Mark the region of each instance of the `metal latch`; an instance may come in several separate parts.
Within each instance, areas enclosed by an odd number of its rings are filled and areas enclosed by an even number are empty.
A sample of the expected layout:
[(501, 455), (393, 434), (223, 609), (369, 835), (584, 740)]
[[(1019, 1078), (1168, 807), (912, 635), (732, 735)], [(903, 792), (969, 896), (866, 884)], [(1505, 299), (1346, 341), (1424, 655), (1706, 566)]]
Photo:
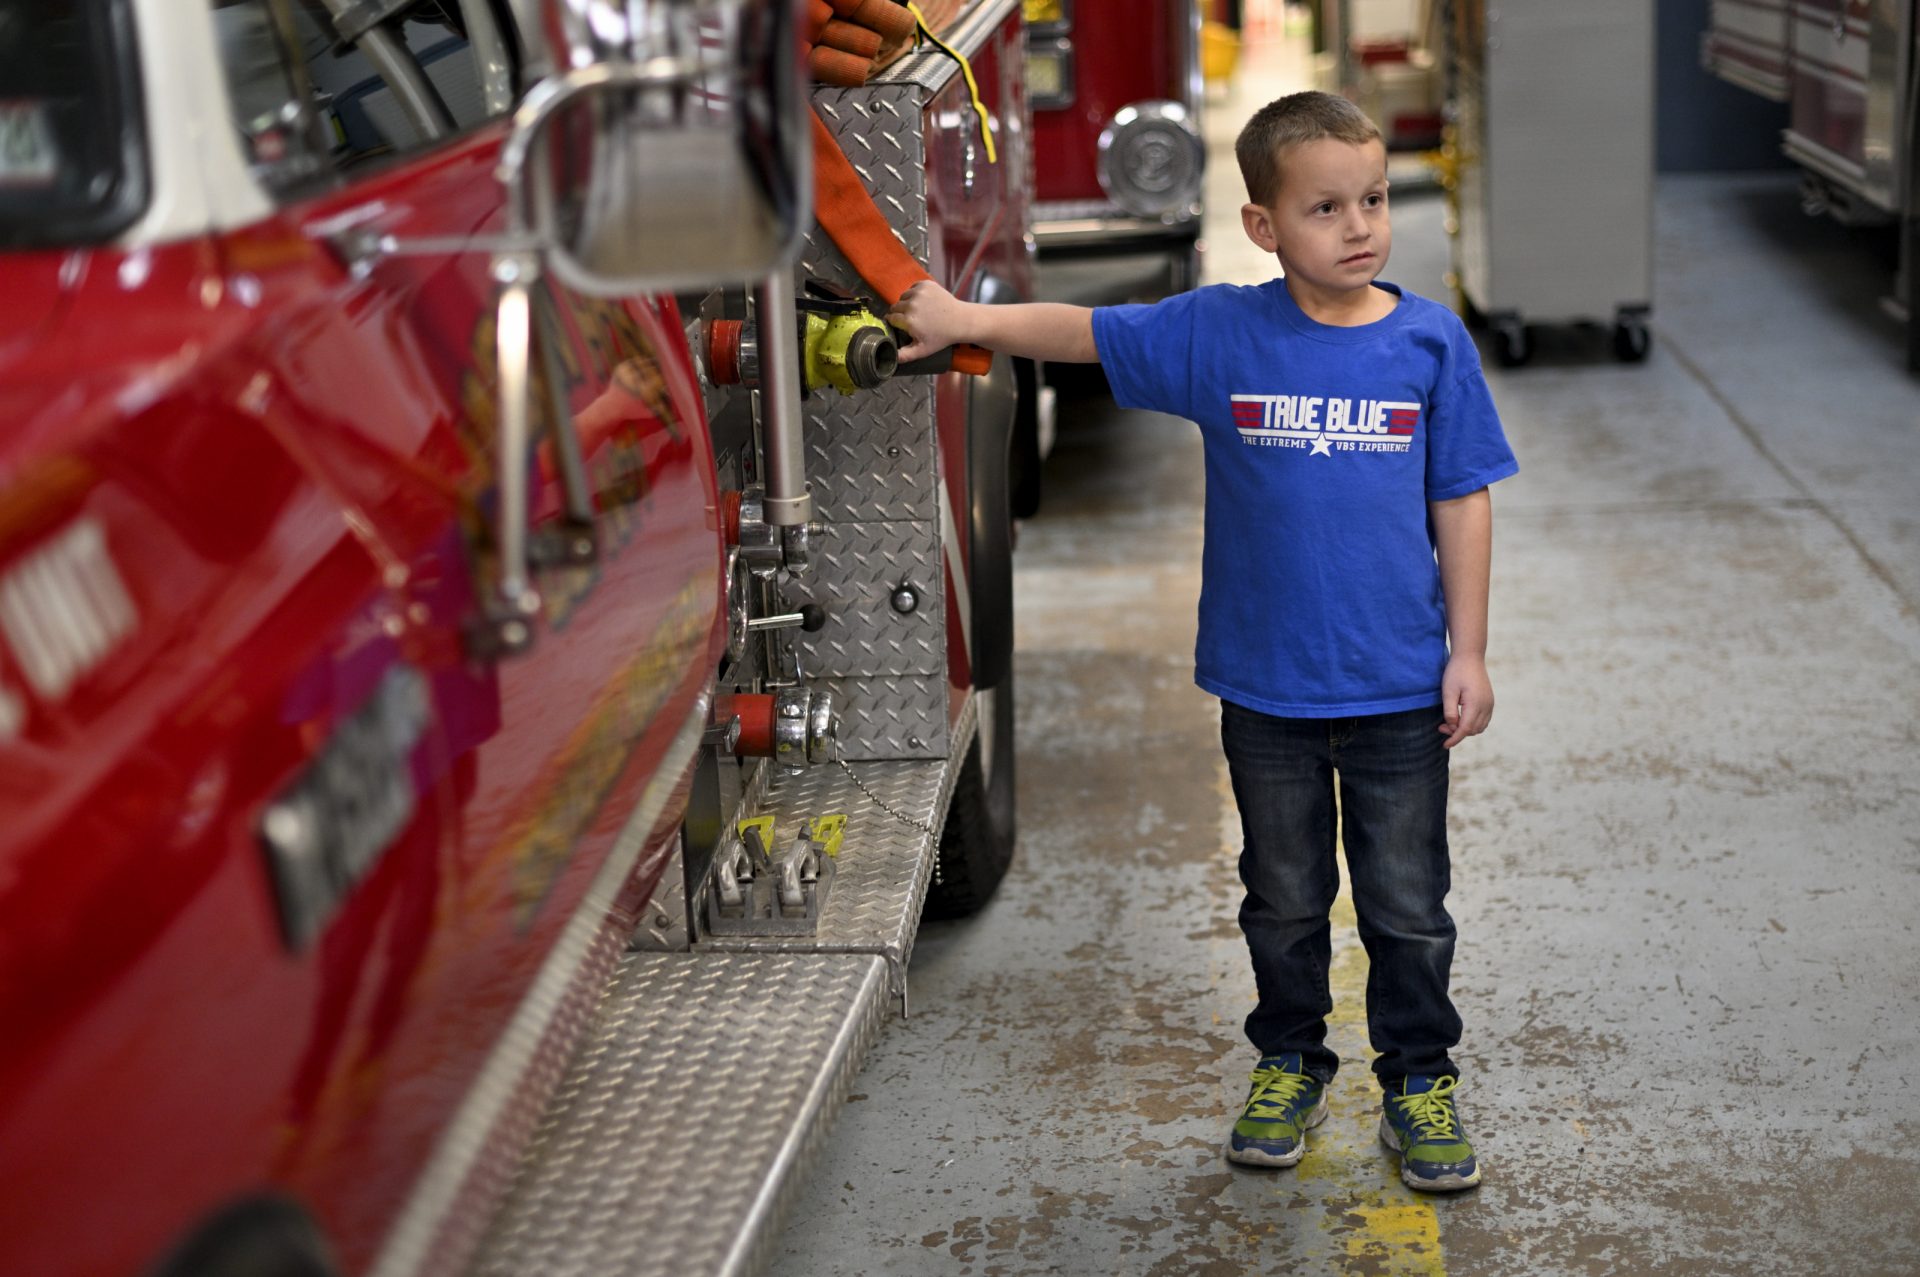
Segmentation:
[(777, 850), (772, 816), (742, 820), (738, 826), (739, 839), (720, 851), (714, 862), (707, 899), (706, 924), (709, 934), (741, 936), (815, 935), (835, 876), (836, 858), (844, 838), (846, 815), (834, 814), (803, 822), (796, 837)]

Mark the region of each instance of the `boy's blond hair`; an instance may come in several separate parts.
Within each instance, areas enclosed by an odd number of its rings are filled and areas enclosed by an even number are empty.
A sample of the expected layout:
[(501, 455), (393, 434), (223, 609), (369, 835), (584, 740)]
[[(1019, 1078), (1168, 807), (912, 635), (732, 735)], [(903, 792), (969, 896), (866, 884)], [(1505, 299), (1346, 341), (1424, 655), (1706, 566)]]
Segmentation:
[(1382, 140), (1381, 131), (1358, 107), (1344, 97), (1318, 91), (1303, 91), (1280, 98), (1260, 109), (1241, 130), (1234, 147), (1251, 202), (1269, 208), (1280, 191), (1282, 152), (1301, 143), (1329, 138), (1359, 145)]

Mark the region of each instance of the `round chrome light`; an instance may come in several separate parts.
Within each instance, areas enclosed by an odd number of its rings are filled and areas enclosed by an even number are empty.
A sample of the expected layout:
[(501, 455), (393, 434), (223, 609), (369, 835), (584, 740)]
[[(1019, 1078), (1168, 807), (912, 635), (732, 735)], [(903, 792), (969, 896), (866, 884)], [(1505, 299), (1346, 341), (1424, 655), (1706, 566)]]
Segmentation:
[(1138, 217), (1180, 221), (1194, 214), (1200, 196), (1205, 158), (1204, 145), (1185, 108), (1179, 102), (1159, 100), (1129, 104), (1112, 117), (1098, 139), (1098, 178), (1110, 198), (1124, 210)]

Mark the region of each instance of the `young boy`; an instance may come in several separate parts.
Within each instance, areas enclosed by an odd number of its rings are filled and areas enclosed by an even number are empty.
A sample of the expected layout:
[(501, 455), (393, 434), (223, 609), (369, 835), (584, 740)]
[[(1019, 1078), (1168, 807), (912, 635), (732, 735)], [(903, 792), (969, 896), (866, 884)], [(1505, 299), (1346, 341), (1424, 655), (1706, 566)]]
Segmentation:
[(912, 336), (905, 360), (963, 341), (1042, 360), (1102, 362), (1119, 403), (1196, 420), (1204, 440), (1207, 503), (1195, 681), (1222, 699), (1222, 739), (1243, 828), (1241, 925), (1250, 947), (1258, 997), (1245, 1030), (1262, 1055), (1226, 1153), (1234, 1162), (1283, 1168), (1299, 1162), (1339, 1062), (1325, 1044), (1338, 804), (1359, 931), (1371, 962), (1366, 1001), (1375, 1072), (1385, 1092), (1380, 1139), (1401, 1154), (1402, 1179), (1415, 1190), (1450, 1191), (1477, 1185), (1481, 1172), (1453, 1105), (1460, 1021), (1447, 992), (1456, 931), (1443, 903), (1449, 887), (1446, 805), (1449, 749), (1486, 729), (1495, 703), (1484, 661), (1491, 534), (1489, 484), (1517, 472), (1468, 334), (1449, 310), (1377, 280), (1391, 248), (1385, 156), (1378, 129), (1342, 97), (1300, 92), (1267, 105), (1244, 127), (1235, 147), (1250, 196), (1241, 213), (1248, 238), (1277, 257), (1285, 277), (1259, 286), (1211, 285), (1150, 306), (972, 305), (926, 283), (905, 295), (891, 318)]

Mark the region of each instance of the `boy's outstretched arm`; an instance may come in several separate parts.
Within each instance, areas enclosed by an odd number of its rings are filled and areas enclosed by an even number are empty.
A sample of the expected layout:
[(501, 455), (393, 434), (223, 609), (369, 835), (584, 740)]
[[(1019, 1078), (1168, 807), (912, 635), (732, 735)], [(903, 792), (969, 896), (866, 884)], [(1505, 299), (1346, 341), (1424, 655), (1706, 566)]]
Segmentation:
[(956, 344), (975, 344), (997, 352), (1051, 362), (1098, 362), (1090, 308), (1057, 303), (989, 304), (962, 302), (936, 283), (924, 281), (911, 287), (887, 315), (888, 321), (908, 332), (914, 340), (899, 352), (902, 363), (919, 359)]
[(1485, 667), (1492, 526), (1490, 491), (1484, 488), (1456, 499), (1429, 503), (1442, 585), (1451, 652), (1443, 677), (1443, 722), (1438, 729), (1447, 736), (1446, 749), (1486, 730), (1494, 708), (1493, 690)]

